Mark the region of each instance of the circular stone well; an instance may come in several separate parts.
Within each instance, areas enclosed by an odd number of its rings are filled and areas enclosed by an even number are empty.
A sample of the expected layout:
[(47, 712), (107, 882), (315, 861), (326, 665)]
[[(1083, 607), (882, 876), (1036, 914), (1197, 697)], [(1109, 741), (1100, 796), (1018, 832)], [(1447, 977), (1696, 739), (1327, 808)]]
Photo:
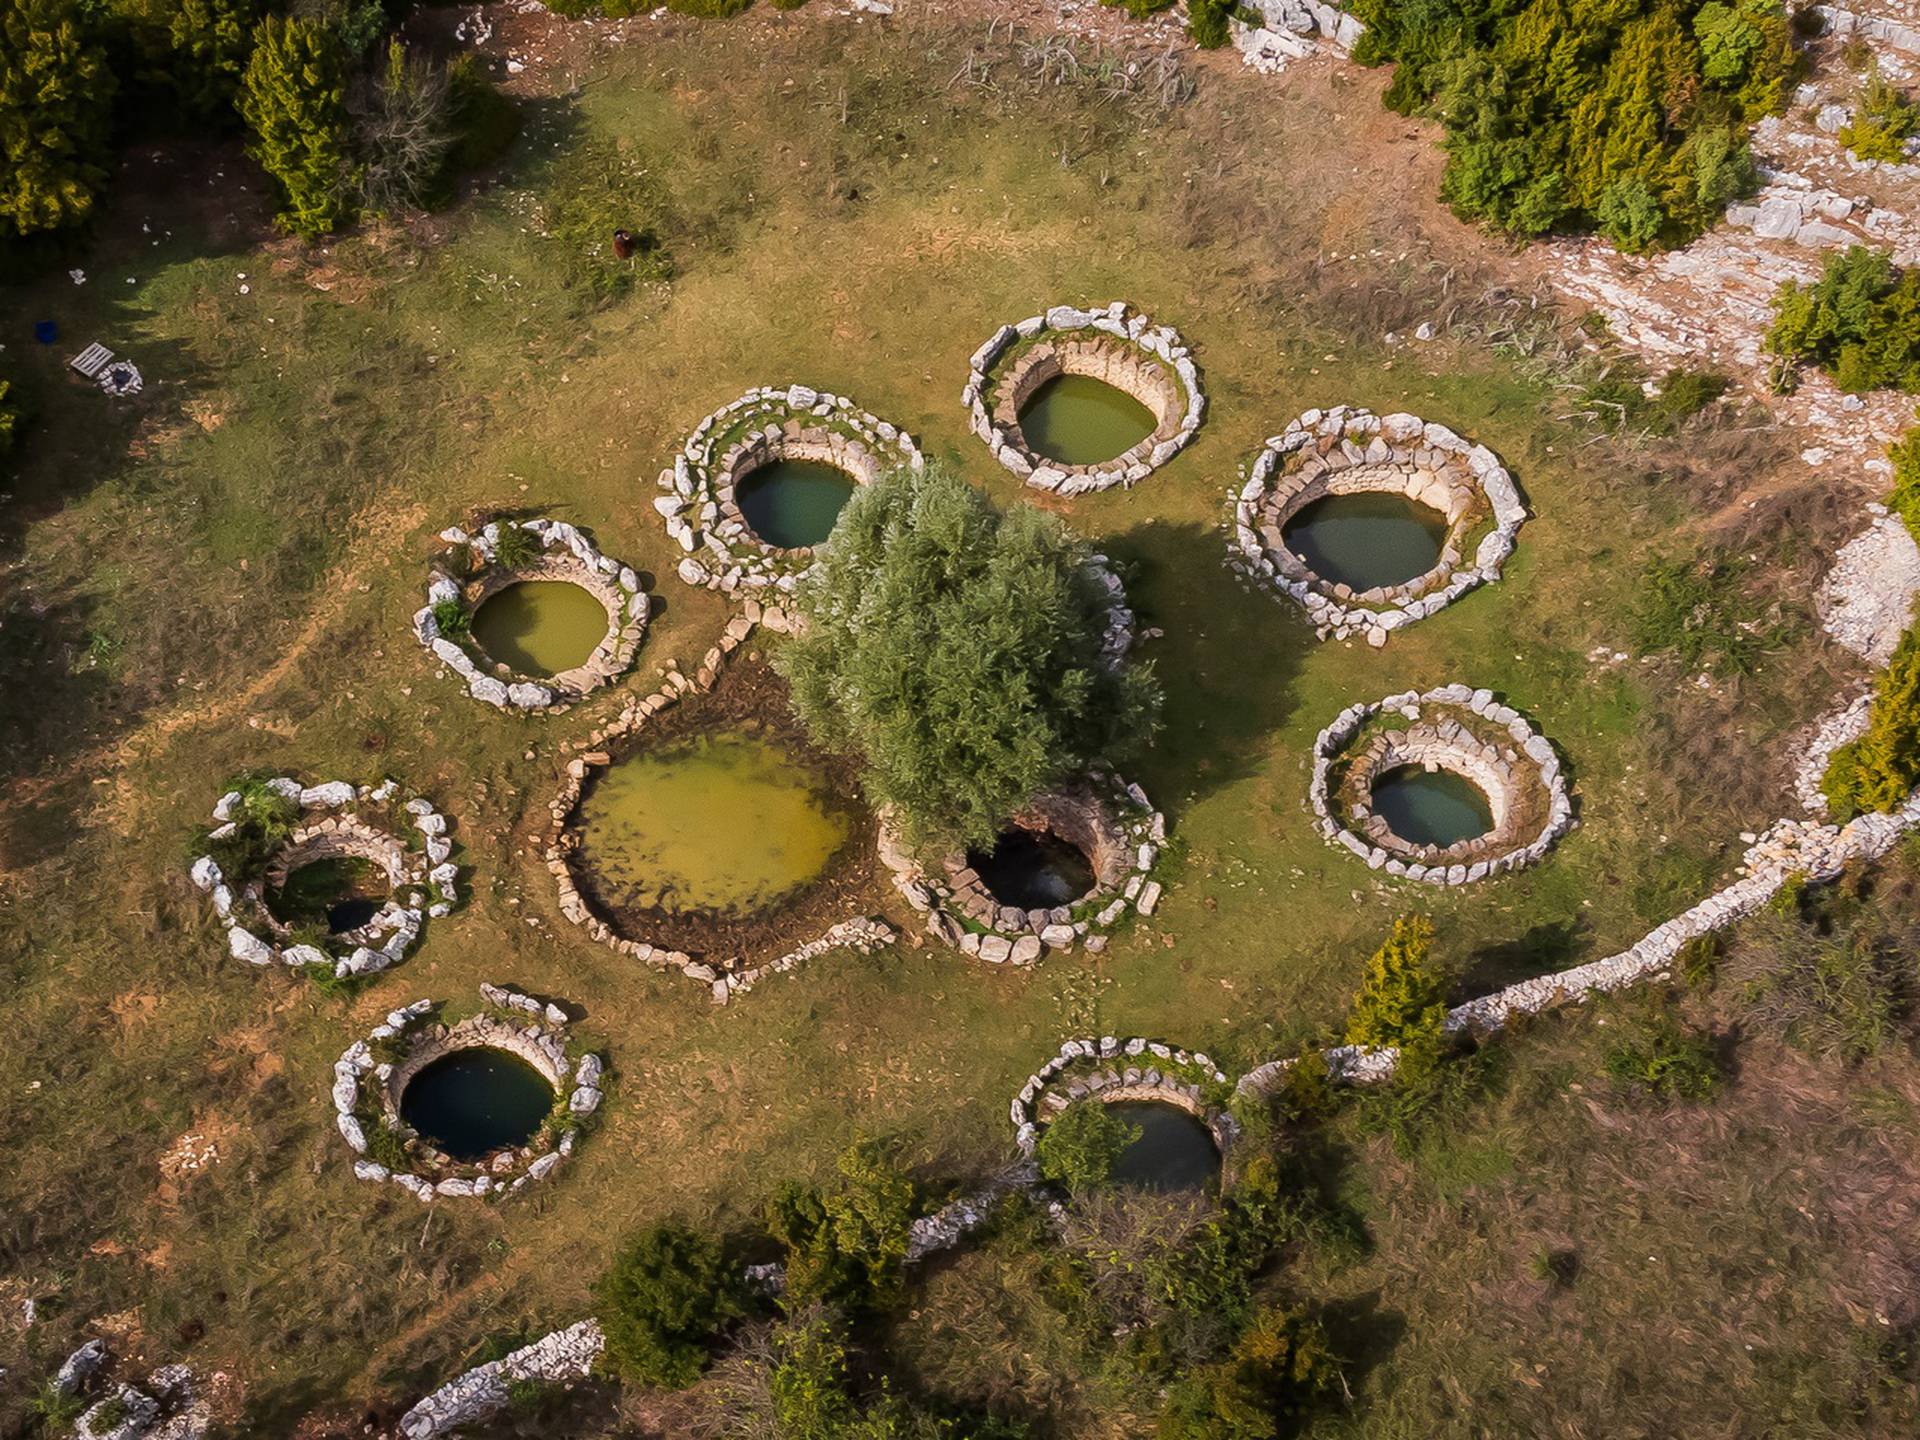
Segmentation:
[(449, 1027), (435, 1018), (438, 1003), (427, 999), (396, 1010), (337, 1060), (332, 1094), (337, 1127), (356, 1156), (354, 1171), (359, 1179), (401, 1185), (424, 1202), (440, 1196), (494, 1196), (517, 1193), (557, 1168), (600, 1107), (605, 1080), (604, 1059), (573, 1044), (566, 1010), (509, 987), (482, 985), (484, 1008)]
[(1150, 916), (1158, 905), (1162, 886), (1149, 878), (1165, 840), (1165, 822), (1140, 789), (1102, 772), (1040, 797), (1009, 819), (992, 851), (948, 855), (927, 867), (910, 854), (901, 836), (883, 820), (878, 852), (903, 897), (926, 918), (927, 931), (965, 953), (995, 963), (1031, 965), (1050, 949), (1069, 949), (1083, 942), (1095, 952), (1105, 949), (1108, 934), (1130, 910)]
[(658, 482), (662, 493), (653, 503), (685, 554), (677, 572), (686, 584), (758, 597), (767, 607), (761, 623), (782, 630), (786, 620), (780, 601), (812, 563), (815, 548), (828, 537), (835, 515), (855, 489), (900, 466), (923, 467), (924, 459), (910, 435), (856, 407), (850, 400), (800, 385), (755, 388), (702, 420)]
[[(336, 780), (306, 787), (292, 777), (277, 777), (258, 785), (251, 803), (243, 789), (228, 791), (216, 805), (206, 851), (191, 867), (192, 882), (209, 896), (227, 931), (230, 954), (258, 966), (283, 964), (307, 974), (343, 979), (376, 974), (405, 958), (428, 917), (448, 914), (459, 898), (446, 821), (424, 798), (400, 800), (398, 783), (390, 779), (373, 788)], [(263, 804), (276, 809), (271, 832), (256, 811)]]
[[(1107, 1037), (1069, 1041), (1031, 1076), (1011, 1104), (1009, 1114), (1016, 1131), (1016, 1144), (1023, 1155), (1032, 1156), (1043, 1126), (1074, 1104), (1084, 1101), (1112, 1104), (1146, 1104), (1175, 1108), (1204, 1125), (1218, 1158), (1228, 1158), (1240, 1132), (1227, 1107), (1232, 1092), (1227, 1077), (1208, 1056), (1144, 1038)], [(1180, 1136), (1163, 1137), (1176, 1143)]]
[(1118, 300), (1098, 311), (1059, 306), (998, 330), (973, 356), (963, 397), (974, 430), (1001, 464), (1034, 487), (1068, 495), (1136, 484), (1189, 443), (1204, 417), (1205, 399), (1190, 351), (1176, 331), (1156, 325)]
[(649, 619), (650, 601), (633, 569), (601, 554), (584, 532), (566, 522), (536, 518), (520, 521), (491, 519), (474, 533), (453, 526), (439, 536), (450, 547), (434, 560), (426, 605), (412, 617), (417, 640), (463, 679), (473, 697), (496, 707), (528, 711), (561, 710), (620, 675), (631, 665)]
[(1310, 410), (1267, 442), (1236, 502), (1234, 568), (1287, 594), (1305, 608), (1322, 638), (1360, 635), (1378, 647), (1390, 632), (1432, 614), (1480, 584), (1496, 580), (1527, 515), (1512, 478), (1492, 452), (1410, 414), (1376, 417), (1363, 409)]
[(1316, 739), (1310, 796), (1324, 835), (1379, 870), (1432, 884), (1459, 885), (1534, 864), (1574, 825), (1572, 804), (1560, 762), (1550, 743), (1490, 692), (1452, 684), (1424, 693), (1408, 692), (1344, 710)]

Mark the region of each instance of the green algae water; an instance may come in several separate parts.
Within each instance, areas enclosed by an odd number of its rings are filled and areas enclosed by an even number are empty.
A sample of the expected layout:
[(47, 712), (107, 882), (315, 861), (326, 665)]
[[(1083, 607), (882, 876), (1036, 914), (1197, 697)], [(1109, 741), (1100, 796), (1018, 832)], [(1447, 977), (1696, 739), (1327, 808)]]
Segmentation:
[(1114, 1117), (1140, 1129), (1140, 1137), (1120, 1154), (1110, 1177), (1118, 1185), (1159, 1192), (1177, 1192), (1204, 1188), (1219, 1175), (1222, 1159), (1206, 1126), (1186, 1110), (1173, 1105), (1151, 1101), (1115, 1101), (1107, 1108)]
[(1044, 383), (1020, 411), (1019, 422), (1029, 450), (1067, 465), (1098, 465), (1115, 459), (1154, 432), (1158, 423), (1151, 409), (1122, 390), (1087, 376), (1066, 373)]
[(565, 581), (522, 581), (504, 587), (482, 603), (472, 620), (472, 637), (485, 653), (520, 674), (549, 678), (585, 663), (608, 633), (608, 613), (598, 598), (582, 587)]
[(1401, 494), (1375, 492), (1327, 495), (1303, 507), (1283, 528), (1284, 542), (1315, 574), (1332, 583), (1345, 584), (1357, 591), (1403, 584), (1429, 572), (1439, 562), (1448, 528), (1444, 515)]
[(851, 476), (834, 466), (813, 461), (777, 460), (752, 471), (736, 486), (735, 499), (750, 528), (766, 543), (783, 548), (813, 547), (826, 541), (855, 487)]
[(851, 833), (848, 820), (827, 807), (798, 760), (779, 743), (748, 734), (726, 733), (681, 741), (619, 761), (602, 774), (581, 801), (582, 843), (579, 857), (611, 904), (630, 909), (658, 908), (672, 914), (708, 911), (744, 915), (764, 908), (818, 877)]
[(1445, 847), (1484, 835), (1494, 827), (1490, 804), (1480, 788), (1464, 777), (1445, 770), (1428, 771), (1420, 766), (1401, 766), (1376, 778), (1372, 792), (1372, 806), (1397, 836), (1415, 845)]
[(978, 873), (989, 892), (1004, 905), (1025, 909), (1046, 909), (1073, 904), (1093, 888), (1095, 878), (1090, 861), (1079, 849), (1049, 832), (1037, 832), (1015, 827), (1002, 832), (991, 852), (967, 851), (967, 864)]
[(554, 1104), (555, 1090), (537, 1070), (516, 1055), (490, 1047), (463, 1048), (427, 1064), (408, 1081), (399, 1105), (402, 1120), (456, 1161), (472, 1161), (501, 1148), (521, 1146), (534, 1136)]

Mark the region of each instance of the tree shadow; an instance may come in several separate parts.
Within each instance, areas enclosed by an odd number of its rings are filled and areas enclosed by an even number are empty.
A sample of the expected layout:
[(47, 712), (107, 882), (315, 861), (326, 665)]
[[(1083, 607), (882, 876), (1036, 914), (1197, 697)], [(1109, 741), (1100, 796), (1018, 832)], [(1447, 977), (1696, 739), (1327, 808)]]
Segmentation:
[(1376, 1290), (1329, 1303), (1319, 1312), (1333, 1350), (1340, 1357), (1343, 1376), (1357, 1409), (1370, 1374), (1390, 1357), (1408, 1333), (1409, 1327), (1403, 1313), (1383, 1305), (1383, 1291)]
[(1474, 952), (1461, 975), (1458, 987), (1461, 996), (1478, 996), (1527, 979), (1571, 967), (1587, 948), (1590, 928), (1584, 917), (1576, 916), (1569, 919), (1537, 924), (1515, 939), (1484, 946)]
[(1173, 819), (1209, 794), (1261, 772), (1269, 759), (1271, 734), (1288, 722), (1298, 703), (1293, 690), (1306, 652), (1316, 643), (1304, 620), (1284, 598), (1250, 588), (1225, 567), (1228, 538), (1215, 526), (1153, 519), (1108, 539), (1103, 546), (1119, 567), (1140, 633), (1159, 628), (1165, 637), (1137, 643), (1136, 655), (1152, 661), (1166, 693), (1160, 731), (1149, 751), (1127, 769)]

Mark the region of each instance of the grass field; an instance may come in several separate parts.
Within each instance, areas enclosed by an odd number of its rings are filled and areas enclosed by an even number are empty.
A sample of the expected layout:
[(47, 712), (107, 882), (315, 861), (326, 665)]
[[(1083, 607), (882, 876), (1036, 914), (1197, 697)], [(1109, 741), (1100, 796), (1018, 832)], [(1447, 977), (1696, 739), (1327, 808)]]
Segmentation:
[[(282, 1434), (315, 1409), (346, 1421), (439, 1382), (481, 1344), (577, 1317), (589, 1281), (630, 1226), (668, 1214), (745, 1217), (784, 1176), (817, 1173), (857, 1131), (899, 1136), (931, 1178), (956, 1183), (1006, 1159), (1006, 1097), (1065, 1034), (1155, 1033), (1245, 1068), (1337, 1023), (1366, 956), (1399, 912), (1430, 911), (1464, 994), (1610, 952), (1709, 889), (1740, 853), (1736, 834), (1782, 813), (1788, 739), (1855, 669), (1821, 642), (1798, 602), (1846, 507), (1811, 491), (1790, 445), (1731, 412), (1667, 441), (1595, 428), (1579, 390), (1606, 362), (1555, 321), (1495, 295), (1503, 257), (1429, 208), (1434, 159), (1361, 74), (1278, 89), (1222, 63), (1198, 62), (1190, 100), (1087, 67), (1057, 84), (1005, 34), (908, 18), (890, 28), (754, 15), (735, 28), (676, 24), (592, 68), (575, 98), (538, 100), (506, 174), (447, 215), (306, 250), (262, 238), (237, 155), (138, 156), (87, 276), (0, 293), (0, 311), (61, 323), (63, 347), (7, 351), (42, 419), (5, 509), (0, 738), (6, 761), (0, 1051), (0, 1292), (42, 1297), (45, 1322), (23, 1336), (0, 1325), (0, 1431), (90, 1320), (152, 1357), (228, 1374), (241, 1433)], [(1006, 504), (1025, 498), (965, 430), (966, 357), (998, 325), (1056, 303), (1117, 299), (1179, 329), (1197, 351), (1212, 407), (1196, 443), (1135, 490), (1061, 504), (1122, 563), (1169, 698), (1164, 734), (1132, 773), (1168, 813), (1176, 841), (1167, 901), (1103, 957), (1053, 957), (1029, 974), (983, 970), (935, 944), (817, 962), (723, 1009), (592, 944), (561, 920), (536, 844), (563, 752), (671, 658), (694, 665), (730, 612), (676, 580), (652, 484), (686, 427), (752, 384), (807, 382), (904, 426)], [(1379, 1339), (1380, 1434), (1592, 1433), (1549, 1407), (1563, 1355), (1664, 1357), (1641, 1307), (1707, 1303), (1685, 1272), (1632, 1280), (1575, 1318), (1517, 1278), (1522, 1246), (1572, 1219), (1520, 1213), (1535, 1186), (1564, 1208), (1607, 1190), (1612, 1235), (1699, 1221), (1685, 1196), (1612, 1194), (1672, 1144), (1736, 1187), (1765, 1086), (1700, 1136), (1516, 1083), (1438, 1169), (1380, 1157), (1366, 1206), (1390, 1235), (1368, 1259), (1312, 1277), (1328, 1294), (1397, 1318), (1408, 1361)], [(1341, 402), (1422, 413), (1498, 450), (1535, 511), (1504, 577), (1376, 650), (1316, 642), (1290, 604), (1241, 588), (1224, 568), (1226, 499), (1263, 440), (1304, 409)], [(434, 1206), (353, 1181), (327, 1105), (330, 1062), (379, 1012), (421, 996), (467, 997), (485, 979), (577, 999), (619, 1075), (610, 1114), (561, 1179), (513, 1206)], [(188, 841), (231, 774), (398, 775), (453, 817), (475, 898), (352, 1002), (235, 963), (185, 873)], [(1304, 804), (1310, 739), (1343, 704), (1457, 679), (1498, 689), (1569, 757), (1584, 824), (1537, 870), (1452, 894), (1384, 883), (1318, 838)], [(486, 505), (528, 506), (591, 527), (602, 549), (646, 571), (661, 602), (632, 679), (561, 718), (504, 717), (470, 701), (409, 636), (435, 531)], [(1637, 588), (1649, 560), (1724, 551), (1747, 568), (1679, 613), (1643, 615)], [(137, 360), (148, 388), (120, 406), (59, 373), (66, 354), (94, 337)], [(633, 284), (587, 247), (636, 220), (657, 231), (675, 275)], [(1737, 1255), (1769, 1243), (1776, 1209), (1749, 1207), (1697, 1244)], [(1458, 1363), (1442, 1357), (1462, 1291), (1501, 1291)], [(1709, 672), (1647, 649), (1679, 634), (1758, 658)], [(1125, 1434), (1077, 1403), (1061, 1409), (1060, 1435)], [(186, 1175), (172, 1159), (186, 1134), (214, 1141), (218, 1162)], [(1809, 1323), (1793, 1342), (1838, 1365), (1846, 1343)], [(1387, 342), (1430, 317), (1452, 322), (1432, 345)], [(1560, 1075), (1571, 1034), (1518, 1064)], [(1539, 1318), (1550, 1333), (1533, 1352), (1500, 1339)], [(1799, 1251), (1780, 1261), (1795, 1286), (1825, 1278)], [(1723, 1345), (1675, 1311), (1676, 1344)]]

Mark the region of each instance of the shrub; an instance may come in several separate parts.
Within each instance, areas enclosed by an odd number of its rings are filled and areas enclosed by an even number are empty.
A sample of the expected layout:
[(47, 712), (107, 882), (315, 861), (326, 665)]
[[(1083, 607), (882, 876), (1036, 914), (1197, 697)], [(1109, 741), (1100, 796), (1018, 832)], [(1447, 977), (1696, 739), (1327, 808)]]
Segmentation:
[(1140, 1139), (1143, 1130), (1122, 1120), (1110, 1107), (1096, 1100), (1083, 1100), (1069, 1106), (1043, 1129), (1035, 1150), (1041, 1174), (1077, 1193), (1098, 1188), (1109, 1182), (1114, 1164), (1128, 1147)]
[(625, 1380), (642, 1385), (678, 1390), (694, 1382), (704, 1367), (714, 1342), (727, 1323), (745, 1313), (738, 1265), (730, 1264), (717, 1240), (670, 1221), (644, 1231), (630, 1240), (594, 1286), (609, 1362)]
[(1204, 49), (1221, 48), (1230, 38), (1230, 22), (1240, 11), (1238, 0), (1188, 0), (1188, 33), (1197, 46)]
[(1683, 1024), (1664, 1007), (1636, 1023), (1608, 1049), (1605, 1059), (1606, 1073), (1616, 1081), (1641, 1087), (1664, 1099), (1703, 1100), (1710, 1097), (1721, 1083), (1722, 1071), (1710, 1037)]
[[(1916, 427), (1888, 448), (1887, 455), (1893, 466), (1893, 484), (1887, 504), (1901, 518), (1916, 539), (1920, 541), (1920, 427)], [(0, 400), (4, 400), (4, 389), (0, 387)]]
[(1718, 932), (1710, 932), (1690, 939), (1680, 950), (1675, 961), (1675, 971), (1689, 987), (1706, 988), (1714, 982), (1724, 951), (1724, 941)]
[(168, 16), (168, 37), (172, 55), (167, 71), (184, 112), (204, 122), (232, 124), (234, 102), (238, 94), (253, 47), (255, 31), (262, 14), (260, 0), (177, 0)]
[(498, 522), (497, 537), (493, 545), (493, 558), (495, 563), (507, 569), (525, 568), (539, 558), (543, 547), (534, 535), (516, 521), (505, 520)]
[(752, 0), (665, 0), (667, 9), (676, 13), (703, 18), (730, 18), (743, 12), (750, 7)]
[(1280, 1103), (1289, 1119), (1297, 1123), (1317, 1121), (1331, 1114), (1336, 1104), (1331, 1072), (1322, 1047), (1310, 1041), (1302, 1044), (1293, 1064), (1285, 1073), (1279, 1096)]
[(1438, 1030), (1445, 1019), (1449, 978), (1430, 961), (1433, 926), (1426, 917), (1414, 916), (1396, 920), (1391, 934), (1370, 960), (1361, 988), (1354, 1001), (1345, 1032), (1346, 1043), (1367, 1047), (1396, 1046), (1415, 1034)]
[(1867, 812), (1889, 812), (1904, 803), (1920, 776), (1920, 638), (1911, 627), (1900, 641), (1886, 669), (1876, 679), (1867, 733), (1833, 752), (1822, 782), (1831, 809), (1841, 821)]
[(856, 492), (796, 596), (807, 632), (783, 646), (775, 661), (792, 683), (793, 708), (819, 742), (861, 757), (867, 794), (876, 805), (893, 807), (912, 843), (989, 845), (1005, 819), (1033, 796), (1102, 760), (1115, 758), (1150, 733), (1161, 696), (1150, 674), (1140, 667), (1111, 667), (1101, 653), (1110, 601), (1086, 570), (1089, 552), (1056, 518), (1025, 505), (1004, 514), (951, 470), (936, 465), (921, 473), (903, 468)]
[(1162, 1440), (1272, 1440), (1297, 1433), (1306, 1421), (1344, 1389), (1340, 1368), (1319, 1320), (1298, 1309), (1273, 1309), (1263, 1312), (1241, 1338), (1228, 1359), (1174, 1385), (1156, 1431)]
[(232, 832), (222, 838), (205, 840), (206, 852), (213, 857), (231, 884), (254, 877), (270, 856), (290, 835), (300, 813), (298, 803), (256, 780), (242, 780), (229, 787), (240, 795), (232, 808)]
[(86, 36), (84, 12), (75, 0), (9, 0), (0, 7), (0, 238), (64, 229), (89, 222), (105, 182), (114, 80), (103, 50)]
[(449, 84), (445, 72), (409, 56), (398, 38), (389, 41), (385, 66), (379, 72), (361, 75), (351, 89), (349, 102), (355, 151), (360, 161), (356, 171), (358, 204), (366, 211), (377, 215), (425, 205), (443, 176), (446, 157), (453, 145)]
[(454, 141), (445, 158), (448, 176), (477, 170), (495, 163), (507, 152), (520, 132), (522, 121), (518, 105), (492, 85), (474, 55), (462, 53), (448, 68), (449, 108)]
[(1864, 91), (1850, 123), (1839, 130), (1839, 138), (1859, 160), (1901, 163), (1906, 157), (1905, 141), (1920, 130), (1920, 109), (1900, 91), (1882, 78), (1876, 67), (1869, 75)]
[(17, 401), (12, 395), (10, 381), (0, 377), (0, 461), (8, 458), (17, 446), (24, 427), (22, 413)]
[(850, 1147), (837, 1159), (838, 1184), (829, 1191), (790, 1182), (781, 1188), (768, 1210), (771, 1233), (787, 1247), (785, 1303), (794, 1308), (820, 1301), (840, 1301), (854, 1308), (883, 1307), (896, 1296), (918, 1198), (915, 1186), (884, 1146), (864, 1139)]
[[(366, 1159), (394, 1171), (405, 1171), (411, 1166), (412, 1161), (399, 1134), (389, 1126), (384, 1118), (376, 1117), (362, 1119), (363, 1134), (367, 1144)], [(317, 972), (321, 967), (307, 967)]]
[(1110, 8), (1119, 8), (1132, 18), (1142, 19), (1171, 7), (1175, 0), (1101, 0), (1102, 4)]
[(284, 204), (276, 223), (304, 239), (314, 240), (354, 218), (350, 197), (355, 184), (350, 158), (345, 93), (346, 51), (330, 27), (299, 18), (270, 16), (256, 31), (256, 43), (245, 72), (240, 108), (254, 136), (248, 150), (273, 180)]
[(1843, 389), (1855, 391), (1886, 387), (1920, 392), (1920, 272), (1897, 270), (1887, 252), (1856, 246), (1825, 256), (1821, 277), (1810, 286), (1789, 281), (1777, 293), (1775, 318), (1766, 338), (1767, 349), (1789, 366), (1812, 362), (1828, 370)]
[(470, 633), (472, 616), (463, 603), (455, 598), (435, 602), (431, 608), (431, 613), (440, 634), (455, 640)]

